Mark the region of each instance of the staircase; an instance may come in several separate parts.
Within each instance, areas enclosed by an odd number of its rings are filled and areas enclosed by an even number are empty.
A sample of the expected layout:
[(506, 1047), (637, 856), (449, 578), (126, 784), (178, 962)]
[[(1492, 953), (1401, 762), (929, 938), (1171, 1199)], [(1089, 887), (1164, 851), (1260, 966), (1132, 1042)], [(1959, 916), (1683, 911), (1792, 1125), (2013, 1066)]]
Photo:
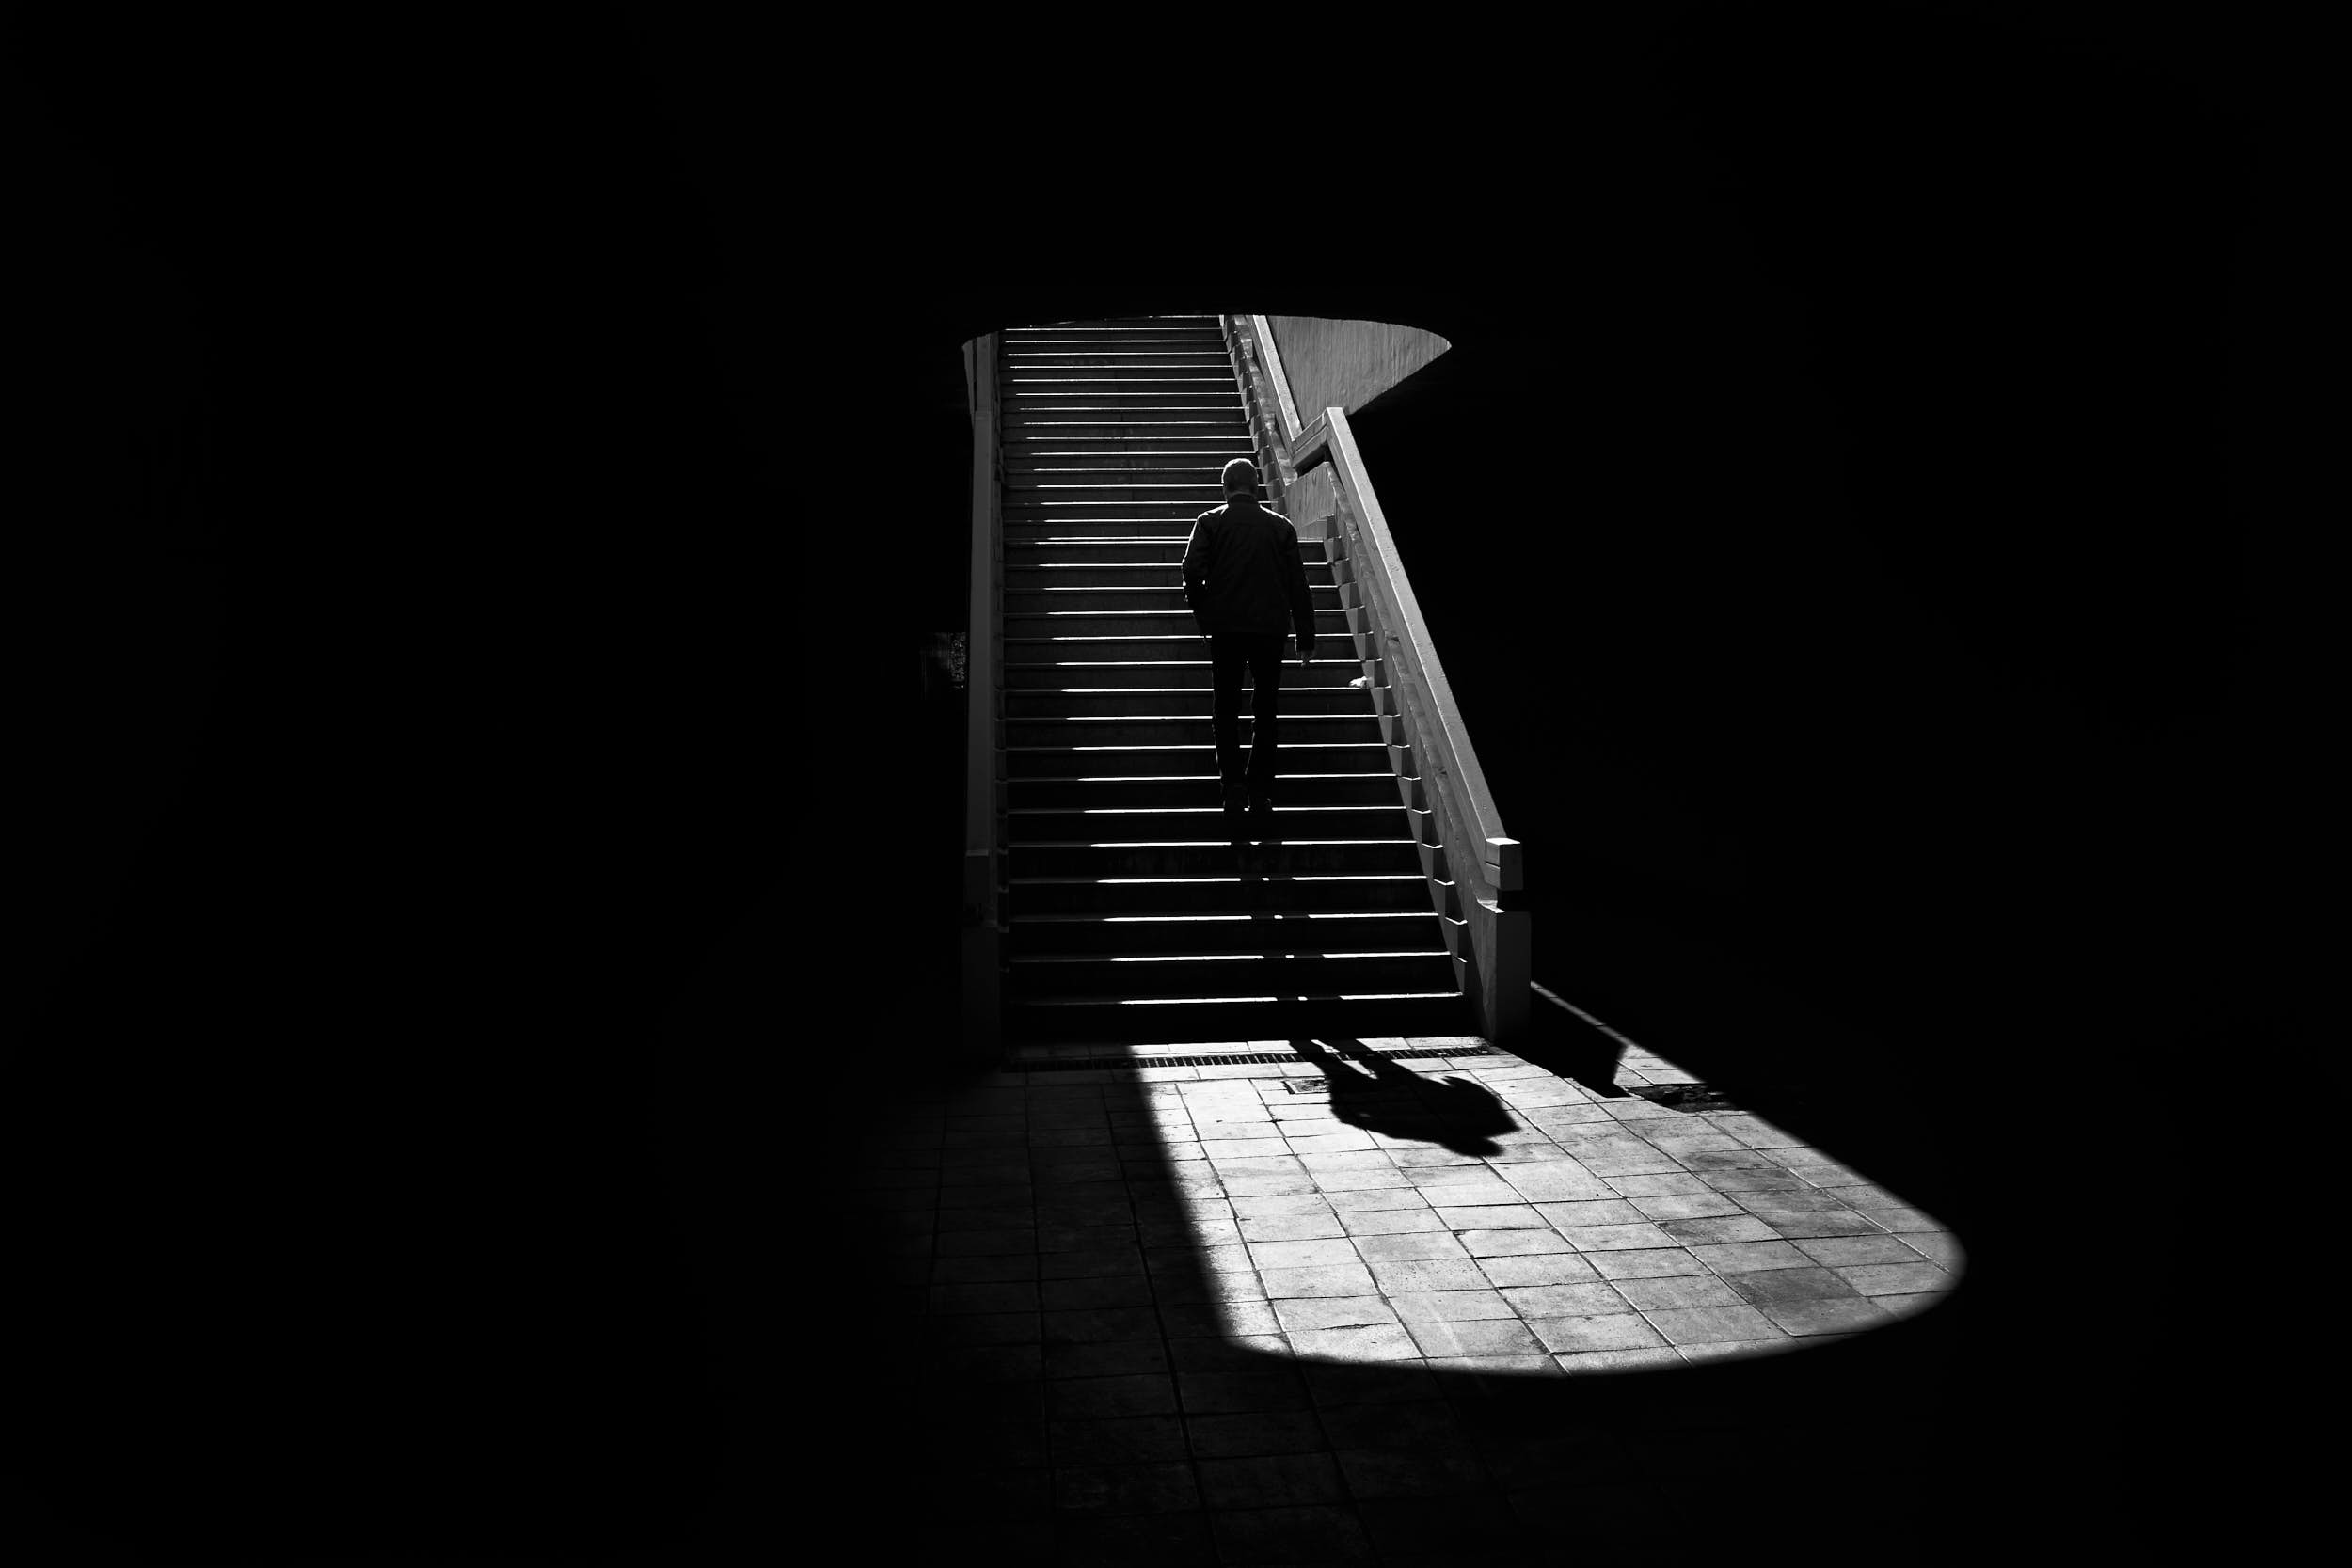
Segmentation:
[(1008, 1042), (1190, 1042), (1476, 1033), (1440, 925), (1371, 694), (1347, 683), (1363, 673), (1322, 543), (1302, 544), (1320, 641), (1316, 665), (1286, 662), (1275, 837), (1246, 859), (1226, 840), (1211, 728), (1211, 664), (1183, 594), (1181, 565), (1193, 517), (1220, 501), (1219, 470), (1232, 457), (1258, 457), (1218, 317), (1165, 316), (1007, 330), (997, 369), (1002, 459), (1006, 927), (1003, 1030)]

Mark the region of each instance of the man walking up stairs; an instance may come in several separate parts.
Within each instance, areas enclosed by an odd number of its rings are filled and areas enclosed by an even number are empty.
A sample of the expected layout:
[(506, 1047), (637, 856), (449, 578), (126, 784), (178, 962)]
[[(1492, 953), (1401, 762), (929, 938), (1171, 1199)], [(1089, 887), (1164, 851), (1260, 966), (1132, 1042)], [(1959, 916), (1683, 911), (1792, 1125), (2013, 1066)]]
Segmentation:
[[(1212, 668), (1212, 720), (1222, 800), (1231, 837), (1238, 849), (1248, 837), (1272, 837), (1283, 643), (1295, 626), (1302, 668), (1311, 662), (1315, 644), (1314, 613), (1295, 529), (1288, 520), (1258, 504), (1258, 469), (1245, 457), (1226, 463), (1219, 477), (1226, 502), (1196, 517), (1183, 562), (1185, 600), (1209, 645)], [(1239, 737), (1242, 675), (1246, 665), (1253, 689), (1253, 729), (1246, 768)]]

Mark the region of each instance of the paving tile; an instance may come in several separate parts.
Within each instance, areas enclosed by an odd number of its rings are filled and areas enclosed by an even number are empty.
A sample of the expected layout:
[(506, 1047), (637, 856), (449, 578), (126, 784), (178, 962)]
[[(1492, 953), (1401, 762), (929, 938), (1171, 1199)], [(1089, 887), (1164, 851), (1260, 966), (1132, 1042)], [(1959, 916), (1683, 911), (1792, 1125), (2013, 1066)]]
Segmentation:
[(1587, 1253), (1648, 1249), (1674, 1244), (1676, 1239), (1661, 1226), (1643, 1222), (1632, 1224), (1564, 1227), (1562, 1232), (1580, 1251)]
[(1070, 1513), (1154, 1513), (1193, 1508), (1200, 1502), (1192, 1465), (1185, 1463), (1060, 1467), (1055, 1471), (1056, 1509)]
[(1857, 1330), (1865, 1330), (1890, 1320), (1887, 1311), (1877, 1300), (1857, 1296), (1834, 1299), (1821, 1299), (1759, 1304), (1762, 1312), (1790, 1336), (1839, 1335)]
[(1695, 1244), (1772, 1241), (1779, 1238), (1779, 1232), (1761, 1220), (1744, 1212), (1728, 1215), (1659, 1220), (1656, 1227), (1676, 1242), (1687, 1245)]
[(1345, 1478), (1347, 1492), (1358, 1498), (1469, 1495), (1487, 1490), (1489, 1484), (1474, 1458), (1466, 1452), (1403, 1452), (1388, 1449), (1340, 1449), (1333, 1455)]
[(1261, 1335), (1233, 1334), (1217, 1338), (1173, 1339), (1167, 1342), (1168, 1361), (1179, 1373), (1195, 1371), (1259, 1374), (1281, 1368), (1282, 1361), (1268, 1358), (1288, 1358), (1290, 1352), (1286, 1339), (1277, 1332)]
[(1662, 1125), (1642, 1122), (1631, 1124), (1647, 1142), (1663, 1153), (1678, 1158), (1685, 1154), (1695, 1151), (1737, 1149), (1747, 1146), (1731, 1136), (1701, 1127), (1693, 1128), (1688, 1125)]
[(929, 1310), (934, 1315), (1033, 1311), (1040, 1308), (1039, 1285), (1026, 1281), (937, 1284), (929, 1291)]
[(1739, 1204), (1710, 1189), (1695, 1194), (1677, 1193), (1637, 1196), (1626, 1200), (1641, 1216), (1662, 1226), (1665, 1221), (1740, 1215), (1744, 1212)]
[(1491, 1256), (1479, 1259), (1474, 1263), (1486, 1282), (1498, 1287), (1583, 1283), (1601, 1277), (1592, 1261), (1580, 1255), (1565, 1251), (1561, 1253)]
[(1828, 1193), (1814, 1189), (1746, 1191), (1738, 1194), (1738, 1201), (1751, 1212), (1767, 1217), (1782, 1214), (1816, 1212), (1850, 1212), (1842, 1200)]
[(1226, 1458), (1265, 1454), (1319, 1451), (1327, 1446), (1319, 1419), (1307, 1404), (1303, 1384), (1294, 1381), (1296, 1402), (1283, 1408), (1218, 1414), (1190, 1414), (1184, 1418), (1192, 1453), (1201, 1458)]
[(942, 1344), (973, 1345), (1040, 1343), (1043, 1340), (1042, 1319), (1041, 1312), (956, 1315), (930, 1320), (924, 1332)]
[(1238, 1222), (1241, 1239), (1247, 1243), (1267, 1243), (1342, 1238), (1348, 1234), (1351, 1227), (1343, 1225), (1341, 1216), (1327, 1211), (1321, 1214), (1298, 1214), (1244, 1218)]
[(1555, 1354), (1648, 1348), (1665, 1343), (1641, 1314), (1629, 1310), (1611, 1314), (1532, 1319), (1526, 1321), (1548, 1351)]
[(1338, 1216), (1346, 1234), (1354, 1236), (1428, 1233), (1448, 1230), (1448, 1223), (1439, 1212), (1425, 1206), (1386, 1209), (1345, 1213)]
[(1047, 1423), (1048, 1440), (1056, 1465), (1104, 1465), (1183, 1461), (1188, 1453), (1184, 1421), (1174, 1414), (1156, 1414), (1102, 1419), (1058, 1420)]
[(1219, 1562), (1238, 1567), (1373, 1562), (1372, 1547), (1354, 1512), (1336, 1504), (1211, 1512), (1209, 1521)]
[(1384, 1164), (1379, 1167), (1354, 1168), (1331, 1171), (1311, 1170), (1308, 1175), (1314, 1190), (1334, 1196), (1349, 1192), (1390, 1192), (1411, 1187), (1404, 1174), (1392, 1165)]
[(1292, 1348), (1296, 1354), (1348, 1360), (1385, 1360), (1415, 1358), (1422, 1354), (1400, 1323), (1333, 1328), (1295, 1333), (1289, 1336)]
[(1090, 1378), (1163, 1373), (1168, 1370), (1168, 1341), (1156, 1338), (1112, 1341), (1048, 1341), (1044, 1346), (1044, 1373), (1050, 1379)]
[(1252, 1263), (1263, 1272), (1269, 1269), (1292, 1269), (1331, 1264), (1350, 1264), (1358, 1261), (1359, 1255), (1352, 1242), (1343, 1238), (1298, 1241), (1276, 1241), (1249, 1243)]
[(1232, 1414), (1307, 1410), (1311, 1405), (1306, 1384), (1295, 1370), (1274, 1372), (1232, 1372), (1179, 1370), (1175, 1377), (1183, 1408), (1188, 1415)]
[(1855, 1288), (1833, 1270), (1816, 1265), (1736, 1274), (1728, 1277), (1729, 1286), (1746, 1302), (1758, 1307), (1811, 1300), (1852, 1297), (1858, 1294)]
[(1743, 1297), (1723, 1279), (1711, 1275), (1689, 1275), (1642, 1278), (1629, 1278), (1616, 1282), (1615, 1289), (1631, 1306), (1645, 1312), (1693, 1307), (1741, 1305)]
[(1049, 1346), (1061, 1343), (1094, 1343), (1152, 1338), (1161, 1333), (1157, 1311), (1148, 1305), (1100, 1307), (1047, 1308), (1042, 1314), (1044, 1338)]
[(1386, 1261), (1443, 1259), (1462, 1259), (1471, 1255), (1466, 1248), (1467, 1238), (1458, 1238), (1450, 1232), (1441, 1231), (1361, 1236), (1354, 1238), (1357, 1251), (1367, 1261)]
[(1416, 1452), (1462, 1451), (1470, 1446), (1459, 1418), (1442, 1395), (1441, 1387), (1424, 1372), (1400, 1380), (1391, 1369), (1365, 1367), (1354, 1370), (1366, 1376), (1385, 1372), (1412, 1392), (1397, 1397), (1318, 1404), (1326, 1435), (1335, 1449), (1381, 1449)]
[(1276, 1299), (1344, 1296), (1376, 1293), (1376, 1285), (1368, 1269), (1361, 1261), (1343, 1264), (1324, 1264), (1263, 1270), (1259, 1276), (1267, 1296)]
[(929, 1283), (943, 1284), (1019, 1281), (1035, 1279), (1039, 1272), (1037, 1255), (1026, 1251), (1018, 1253), (990, 1254), (939, 1258), (925, 1264)]
[(1649, 1223), (1650, 1217), (1627, 1201), (1613, 1196), (1591, 1199), (1540, 1202), (1534, 1206), (1546, 1222), (1565, 1229), (1569, 1227)]
[(1627, 1300), (1605, 1282), (1593, 1282), (1511, 1287), (1499, 1292), (1522, 1318), (1594, 1317), (1625, 1312), (1628, 1308)]
[(1777, 1339), (1785, 1337), (1782, 1330), (1755, 1307), (1746, 1306), (1722, 1306), (1654, 1310), (1645, 1314), (1663, 1338), (1677, 1346), (1718, 1342)]
[(1335, 1212), (1348, 1213), (1420, 1210), (1429, 1209), (1428, 1198), (1419, 1190), (1399, 1180), (1399, 1183), (1392, 1186), (1331, 1190), (1327, 1188), (1317, 1195)]
[(1523, 1199), (1539, 1202), (1605, 1199), (1614, 1196), (1611, 1187), (1569, 1156), (1555, 1160), (1506, 1164), (1493, 1166), (1495, 1173)]
[[(1956, 1238), (1946, 1232), (1926, 1232), (1922, 1233), (1905, 1233), (1900, 1239), (1905, 1245), (1915, 1249), (1947, 1271), (1956, 1273), (1964, 1260), (1963, 1250)], [(1899, 1259), (1876, 1259), (1890, 1261)]]
[(1476, 1260), (1466, 1258), (1425, 1259), (1378, 1259), (1368, 1263), (1380, 1291), (1393, 1299), (1401, 1292), (1486, 1289), (1490, 1284)]
[(1519, 1256), (1574, 1251), (1574, 1243), (1558, 1230), (1546, 1227), (1541, 1228), (1472, 1230), (1460, 1233), (1457, 1239), (1461, 1247), (1468, 1255), (1475, 1257)]
[(1761, 1216), (1767, 1226), (1783, 1238), (1794, 1241), (1832, 1237), (1863, 1237), (1885, 1234), (1875, 1222), (1852, 1211), (1841, 1209), (1792, 1214), (1771, 1213)]
[(1874, 1229), (1868, 1233), (1851, 1236), (1792, 1239), (1792, 1243), (1812, 1259), (1826, 1265), (1879, 1263), (1915, 1263), (1920, 1256), (1901, 1239)]
[[(1579, 1374), (1637, 1372), (1681, 1367), (1684, 1359), (1671, 1347), (1611, 1350), (1557, 1354), (1554, 1362), (1565, 1373)], [(1612, 1501), (1623, 1501), (1620, 1497)]]
[(1475, 1319), (1507, 1319), (1517, 1315), (1513, 1305), (1502, 1294), (1486, 1287), (1483, 1279), (1477, 1288), (1391, 1292), (1390, 1299), (1398, 1318), (1408, 1323), (1419, 1321), (1464, 1321)]
[(1039, 1286), (1042, 1307), (1049, 1311), (1099, 1307), (1149, 1307), (1154, 1299), (1151, 1280), (1139, 1274), (1045, 1280)]
[(1802, 1267), (1813, 1261), (1788, 1242), (1776, 1240), (1714, 1244), (1692, 1245), (1689, 1251), (1719, 1275), (1764, 1269)]
[(928, 1352), (928, 1364), (942, 1377), (964, 1382), (992, 1384), (1021, 1383), (1043, 1378), (1042, 1346), (1031, 1343), (1017, 1345), (931, 1346)]
[(1917, 1263), (1866, 1264), (1835, 1266), (1835, 1271), (1864, 1295), (1878, 1296), (1949, 1290), (1952, 1276), (1940, 1268), (1925, 1261)]
[(1330, 1452), (1293, 1451), (1241, 1457), (1200, 1458), (1197, 1461), (1201, 1493), (1212, 1507), (1222, 1509), (1257, 1509), (1337, 1501), (1347, 1496), (1338, 1465)]
[(1129, 1375), (1056, 1380), (1047, 1384), (1047, 1412), (1057, 1419), (1099, 1419), (1136, 1415), (1173, 1413), (1178, 1409), (1173, 1380), (1165, 1372), (1152, 1375)]
[(1230, 1198), (1226, 1208), (1233, 1217), (1244, 1221), (1278, 1217), (1311, 1216), (1324, 1217), (1333, 1213), (1333, 1206), (1318, 1193), (1254, 1196)]
[(1447, 1227), (1456, 1230), (1488, 1230), (1507, 1228), (1549, 1228), (1549, 1223), (1532, 1205), (1516, 1203), (1466, 1206), (1449, 1205), (1442, 1192), (1432, 1196), (1436, 1214)]
[(1132, 1223), (1123, 1220), (1114, 1225), (1041, 1225), (1036, 1229), (1034, 1246), (1040, 1252), (1075, 1252), (1112, 1249), (1136, 1243), (1137, 1234)]
[(1405, 1325), (1423, 1355), (1432, 1358), (1456, 1358), (1471, 1356), (1543, 1356), (1544, 1346), (1518, 1318), (1507, 1316), (1447, 1320), (1408, 1320)]
[(1352, 1296), (1286, 1298), (1275, 1301), (1271, 1306), (1283, 1332), (1295, 1336), (1303, 1331), (1320, 1330), (1364, 1324), (1385, 1323), (1398, 1322), (1398, 1314), (1384, 1296), (1374, 1293)]

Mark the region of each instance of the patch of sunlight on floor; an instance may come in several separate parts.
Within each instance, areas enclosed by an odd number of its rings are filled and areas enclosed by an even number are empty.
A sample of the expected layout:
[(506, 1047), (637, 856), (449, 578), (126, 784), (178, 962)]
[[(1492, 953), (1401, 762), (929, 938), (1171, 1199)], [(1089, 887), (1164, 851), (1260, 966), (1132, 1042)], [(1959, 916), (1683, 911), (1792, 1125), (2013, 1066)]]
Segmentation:
[[(1680, 1111), (1630, 1093), (1609, 1098), (1471, 1038), (1253, 1043), (1130, 1048), (1149, 1113), (1164, 1142), (1228, 1338), (1265, 1352), (1327, 1363), (1412, 1361), (1500, 1373), (1593, 1373), (1783, 1354), (1867, 1331), (1933, 1306), (1963, 1274), (1960, 1243), (1934, 1217), (1762, 1117), (1743, 1111)], [(1616, 1078), (1624, 1089), (1691, 1081), (1673, 1064), (1627, 1041)], [(1152, 1066), (1154, 1059), (1251, 1050), (1264, 1059), (1247, 1064)], [(1383, 1058), (1378, 1048), (1481, 1047), (1478, 1055)]]

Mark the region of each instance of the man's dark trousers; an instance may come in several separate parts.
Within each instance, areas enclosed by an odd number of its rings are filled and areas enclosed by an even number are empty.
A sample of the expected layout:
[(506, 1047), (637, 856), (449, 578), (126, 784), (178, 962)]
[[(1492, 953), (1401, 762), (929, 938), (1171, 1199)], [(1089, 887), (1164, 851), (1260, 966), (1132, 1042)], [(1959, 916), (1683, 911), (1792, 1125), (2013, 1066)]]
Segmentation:
[[(1275, 778), (1282, 655), (1287, 634), (1229, 632), (1209, 636), (1213, 683), (1213, 730), (1222, 791), (1229, 801), (1244, 789), (1261, 802), (1269, 800)], [(1243, 673), (1246, 665), (1254, 688), (1253, 728), (1246, 767), (1239, 736)]]

